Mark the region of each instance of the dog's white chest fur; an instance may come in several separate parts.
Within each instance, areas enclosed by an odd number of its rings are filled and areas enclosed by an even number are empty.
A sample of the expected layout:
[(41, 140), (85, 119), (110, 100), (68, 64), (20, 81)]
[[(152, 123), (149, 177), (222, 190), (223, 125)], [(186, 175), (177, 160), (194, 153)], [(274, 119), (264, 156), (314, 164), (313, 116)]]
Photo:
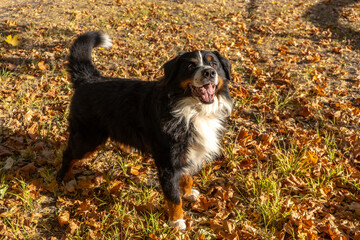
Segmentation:
[(220, 97), (220, 98), (215, 97), (214, 103), (206, 105), (193, 98), (187, 98), (180, 101), (173, 110), (173, 114), (180, 119), (184, 119), (188, 130), (192, 123), (194, 134), (193, 141), (189, 142), (189, 146), (187, 152), (186, 161), (188, 165), (184, 170), (192, 174), (193, 174), (199, 171), (205, 163), (214, 160), (214, 158), (220, 154), (221, 150), (221, 143), (222, 133), (224, 129), (224, 121), (226, 117), (230, 115), (232, 108), (232, 103)]
[(195, 131), (195, 136), (194, 141), (190, 143), (188, 150), (187, 159), (189, 166), (186, 170), (192, 173), (197, 172), (202, 168), (204, 162), (210, 161), (220, 154), (221, 150), (221, 143), (220, 145), (221, 138), (221, 134), (220, 134), (223, 130), (223, 126), (222, 121), (218, 119), (213, 116), (196, 116), (192, 121)]

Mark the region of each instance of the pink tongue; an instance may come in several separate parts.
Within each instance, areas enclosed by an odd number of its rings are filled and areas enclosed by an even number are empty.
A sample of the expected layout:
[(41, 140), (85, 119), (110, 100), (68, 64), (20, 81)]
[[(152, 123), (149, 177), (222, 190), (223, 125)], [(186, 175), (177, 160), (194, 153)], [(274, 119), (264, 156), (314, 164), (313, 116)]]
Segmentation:
[(201, 97), (205, 102), (209, 102), (213, 100), (215, 92), (215, 85), (209, 83), (200, 87), (198, 87), (199, 92)]

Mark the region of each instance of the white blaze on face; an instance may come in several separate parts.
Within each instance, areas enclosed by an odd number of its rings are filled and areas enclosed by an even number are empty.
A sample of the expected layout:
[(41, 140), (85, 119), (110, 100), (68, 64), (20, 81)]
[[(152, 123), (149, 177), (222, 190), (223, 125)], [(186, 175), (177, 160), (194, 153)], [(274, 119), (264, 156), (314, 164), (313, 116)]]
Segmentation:
[[(203, 81), (203, 70), (211, 68), (213, 68), (213, 67), (206, 65), (204, 65), (203, 57), (201, 53), (201, 51), (197, 51), (199, 56), (199, 65), (197, 65), (201, 68), (198, 68), (198, 69), (194, 76), (194, 80), (193, 85), (197, 87), (199, 87), (205, 84)], [(216, 74), (214, 84), (216, 85), (219, 83), (217, 71), (215, 69)]]
[(202, 56), (201, 51), (198, 51), (199, 57), (199, 66), (203, 66), (204, 65), (203, 61), (203, 57)]

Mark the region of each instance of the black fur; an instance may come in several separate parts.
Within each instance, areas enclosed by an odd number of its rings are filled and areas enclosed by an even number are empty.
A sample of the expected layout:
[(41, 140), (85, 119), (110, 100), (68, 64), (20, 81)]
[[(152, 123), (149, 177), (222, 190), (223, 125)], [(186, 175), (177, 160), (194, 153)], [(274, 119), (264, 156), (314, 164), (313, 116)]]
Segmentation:
[[(158, 169), (159, 179), (166, 199), (176, 204), (180, 204), (179, 179), (186, 165), (186, 157), (189, 146), (194, 140), (195, 134), (192, 124), (188, 129), (183, 119), (179, 119), (173, 116), (172, 110), (176, 103), (185, 97), (191, 97), (191, 92), (186, 88), (180, 86), (181, 82), (191, 77), (191, 73), (185, 71), (187, 59), (196, 57), (195, 53), (184, 53), (167, 62), (164, 66), (165, 76), (161, 81), (145, 81), (104, 77), (95, 69), (91, 61), (91, 52), (92, 48), (101, 44), (103, 40), (101, 32), (88, 32), (78, 37), (71, 48), (68, 67), (75, 92), (70, 106), (69, 125), (70, 135), (67, 148), (63, 154), (63, 164), (57, 175), (57, 179), (60, 183), (69, 169), (72, 160), (82, 158), (86, 153), (94, 151), (96, 147), (102, 144), (109, 138), (113, 140), (133, 147), (143, 152), (151, 153)], [(217, 70), (219, 75), (224, 79), (224, 84), (221, 89), (217, 89), (217, 95), (222, 94), (226, 100), (231, 101), (226, 81), (230, 79), (230, 63), (217, 52), (210, 52), (221, 64)]]

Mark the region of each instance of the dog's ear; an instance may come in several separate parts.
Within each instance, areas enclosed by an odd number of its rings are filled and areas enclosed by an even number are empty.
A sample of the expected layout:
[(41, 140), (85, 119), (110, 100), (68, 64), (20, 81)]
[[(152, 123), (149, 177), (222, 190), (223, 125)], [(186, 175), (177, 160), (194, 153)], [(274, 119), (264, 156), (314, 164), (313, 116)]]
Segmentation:
[(232, 80), (231, 75), (231, 65), (229, 61), (229, 60), (222, 56), (221, 56), (219, 52), (215, 51), (213, 53), (217, 56), (222, 66), (225, 73), (226, 78), (231, 81)]
[(177, 61), (178, 63), (179, 56), (176, 57), (167, 62), (163, 65), (165, 77), (165, 78), (168, 82), (173, 76), (176, 71)]
[(164, 71), (164, 75), (165, 75), (163, 79), (162, 80), (162, 85), (166, 85), (174, 76), (176, 74), (178, 63), (178, 61), (181, 55), (182, 55), (186, 52), (180, 52), (176, 57), (167, 62), (163, 65)]

